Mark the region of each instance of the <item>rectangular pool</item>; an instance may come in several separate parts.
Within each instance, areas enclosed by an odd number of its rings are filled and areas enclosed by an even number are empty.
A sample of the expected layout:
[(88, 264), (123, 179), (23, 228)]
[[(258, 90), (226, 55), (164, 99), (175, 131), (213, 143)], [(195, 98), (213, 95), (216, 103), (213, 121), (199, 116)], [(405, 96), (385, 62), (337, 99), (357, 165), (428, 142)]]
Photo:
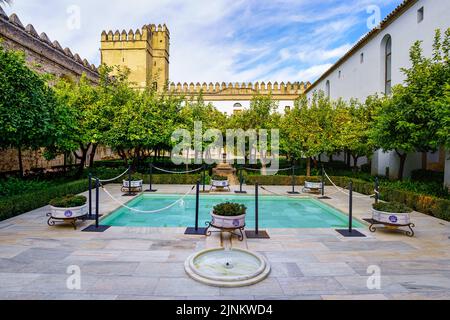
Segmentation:
[[(264, 228), (343, 228), (348, 227), (348, 217), (339, 211), (317, 200), (310, 198), (302, 198), (298, 199), (274, 196), (259, 196), (259, 227)], [(101, 225), (131, 227), (182, 227), (195, 226), (195, 196), (188, 196), (181, 202), (167, 210), (157, 213), (140, 213), (121, 207), (106, 217), (101, 221)], [(217, 204), (228, 201), (240, 203), (246, 205), (248, 209), (246, 218), (247, 228), (254, 228), (255, 210), (255, 196), (219, 195), (200, 195), (199, 226), (204, 227), (206, 221), (210, 221), (210, 213), (213, 207)], [(181, 195), (151, 194), (152, 195), (144, 194), (130, 201), (127, 206), (140, 210), (157, 210), (168, 206), (181, 197)], [(362, 227), (362, 224), (354, 220), (353, 225), (356, 228)]]

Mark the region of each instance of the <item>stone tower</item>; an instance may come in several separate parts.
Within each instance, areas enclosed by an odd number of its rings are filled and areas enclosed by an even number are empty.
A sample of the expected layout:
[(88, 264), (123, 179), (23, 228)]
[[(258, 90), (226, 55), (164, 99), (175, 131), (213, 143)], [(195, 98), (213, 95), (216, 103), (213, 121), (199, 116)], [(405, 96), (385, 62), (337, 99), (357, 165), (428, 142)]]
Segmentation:
[(121, 32), (103, 31), (101, 35), (101, 62), (109, 66), (124, 66), (130, 69), (130, 73), (129, 80), (134, 83), (139, 88), (143, 88), (155, 85), (158, 90), (162, 90), (168, 84), (169, 76), (169, 59), (170, 33), (166, 26), (146, 25), (134, 32), (131, 29), (128, 33), (124, 30)]

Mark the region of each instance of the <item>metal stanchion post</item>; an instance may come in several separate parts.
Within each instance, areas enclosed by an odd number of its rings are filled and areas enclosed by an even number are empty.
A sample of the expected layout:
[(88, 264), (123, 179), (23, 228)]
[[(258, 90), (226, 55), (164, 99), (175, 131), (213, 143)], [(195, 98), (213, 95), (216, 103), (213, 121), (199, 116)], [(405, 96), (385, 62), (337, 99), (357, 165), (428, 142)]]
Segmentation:
[(205, 235), (206, 233), (206, 228), (199, 228), (198, 223), (199, 225), (199, 210), (200, 190), (200, 181), (197, 181), (196, 186), (196, 199), (195, 218), (195, 227), (188, 227), (185, 232), (186, 235)]
[(262, 239), (270, 239), (270, 237), (267, 232), (268, 231), (260, 231), (259, 228), (259, 185), (257, 182), (255, 185), (255, 231), (245, 231), (247, 238)]
[(353, 230), (353, 183), (354, 182), (350, 181), (349, 188), (349, 224), (348, 229), (343, 229), (335, 230), (340, 234), (345, 237), (366, 237), (365, 235), (360, 232), (356, 230)]
[(88, 198), (88, 203), (89, 209), (88, 207), (89, 212), (88, 219), (92, 219), (92, 174), (90, 173), (89, 172), (88, 177), (89, 181), (88, 182), (89, 187)]
[(152, 188), (153, 180), (153, 163), (150, 163), (149, 170), (149, 189), (147, 190), (144, 191), (146, 192), (156, 192), (157, 190)]
[(299, 194), (299, 192), (296, 192), (295, 189), (295, 164), (293, 164), (292, 169), (292, 191), (288, 192), (288, 194)]
[(243, 190), (243, 184), (244, 180), (243, 175), (243, 170), (245, 170), (241, 167), (239, 170), (239, 179), (240, 187), (239, 191), (235, 191), (235, 193), (240, 194), (245, 194), (248, 192), (244, 191)]

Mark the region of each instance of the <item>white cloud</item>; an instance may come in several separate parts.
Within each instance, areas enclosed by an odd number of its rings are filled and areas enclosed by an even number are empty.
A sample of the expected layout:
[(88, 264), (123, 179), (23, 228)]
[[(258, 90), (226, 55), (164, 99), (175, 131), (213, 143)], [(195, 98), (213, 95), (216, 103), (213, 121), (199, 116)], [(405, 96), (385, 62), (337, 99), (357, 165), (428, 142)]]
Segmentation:
[(297, 77), (301, 79), (305, 79), (305, 81), (312, 81), (320, 76), (332, 66), (332, 64), (331, 63), (327, 63), (325, 64), (315, 65), (299, 72), (298, 71)]
[[(171, 80), (178, 82), (209, 82), (286, 81), (303, 81), (312, 80), (329, 67), (330, 63), (342, 56), (351, 46), (346, 34), (358, 25), (366, 25), (358, 16), (368, 4), (382, 5), (401, 2), (398, 0), (352, 0), (348, 1), (328, 0), (311, 1), (307, 0), (199, 0), (192, 1), (180, 0), (162, 0), (158, 1), (130, 0), (126, 2), (118, 0), (49, 0), (44, 2), (16, 0), (11, 7), (5, 6), (7, 13), (17, 12), (24, 25), (32, 23), (39, 32), (46, 32), (52, 40), (56, 40), (92, 63), (99, 64), (100, 35), (102, 30), (131, 29), (135, 30), (149, 23), (166, 23), (171, 32), (170, 73)], [(67, 8), (73, 5), (79, 6), (81, 11), (81, 30), (71, 30), (67, 29)]]

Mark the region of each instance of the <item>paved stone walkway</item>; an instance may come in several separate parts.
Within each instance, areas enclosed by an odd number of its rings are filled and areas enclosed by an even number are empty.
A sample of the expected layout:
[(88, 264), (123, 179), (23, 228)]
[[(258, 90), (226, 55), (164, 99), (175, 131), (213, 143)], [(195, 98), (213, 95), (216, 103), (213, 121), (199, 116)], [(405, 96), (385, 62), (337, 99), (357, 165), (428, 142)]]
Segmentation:
[[(265, 255), (272, 266), (272, 272), (266, 280), (251, 287), (227, 289), (211, 287), (193, 281), (184, 273), (183, 261), (195, 251), (219, 245), (218, 239), (183, 235), (184, 229), (174, 228), (127, 228), (113, 227), (103, 233), (85, 233), (64, 225), (53, 227), (47, 226), (45, 214), (48, 208), (42, 208), (0, 223), (0, 299), (450, 299), (450, 224), (440, 220), (418, 213), (411, 215), (417, 226), (415, 238), (406, 237), (402, 234), (382, 231), (372, 234), (366, 228), (361, 230), (368, 238), (345, 239), (331, 229), (269, 229), (270, 240), (246, 240), (243, 244), (233, 241), (233, 245), (246, 247)], [(67, 288), (68, 266), (78, 266), (81, 271), (81, 290), (71, 290)], [(354, 216), (359, 219), (370, 216), (370, 198), (364, 197), (355, 199)], [(379, 266), (381, 273), (381, 288), (376, 290), (367, 289), (368, 271), (369, 266)], [(335, 193), (330, 200), (323, 201), (343, 211), (347, 212), (347, 197), (341, 193)], [(160, 193), (185, 193), (189, 186), (157, 185)], [(118, 206), (101, 192), (101, 213), (109, 213)], [(285, 193), (289, 187), (268, 187), (274, 192)], [(120, 196), (119, 186), (108, 186), (114, 195)], [(254, 187), (245, 187), (251, 195)], [(329, 187), (327, 193), (332, 194), (336, 190)], [(85, 226), (92, 222), (85, 222), (79, 226)]]

